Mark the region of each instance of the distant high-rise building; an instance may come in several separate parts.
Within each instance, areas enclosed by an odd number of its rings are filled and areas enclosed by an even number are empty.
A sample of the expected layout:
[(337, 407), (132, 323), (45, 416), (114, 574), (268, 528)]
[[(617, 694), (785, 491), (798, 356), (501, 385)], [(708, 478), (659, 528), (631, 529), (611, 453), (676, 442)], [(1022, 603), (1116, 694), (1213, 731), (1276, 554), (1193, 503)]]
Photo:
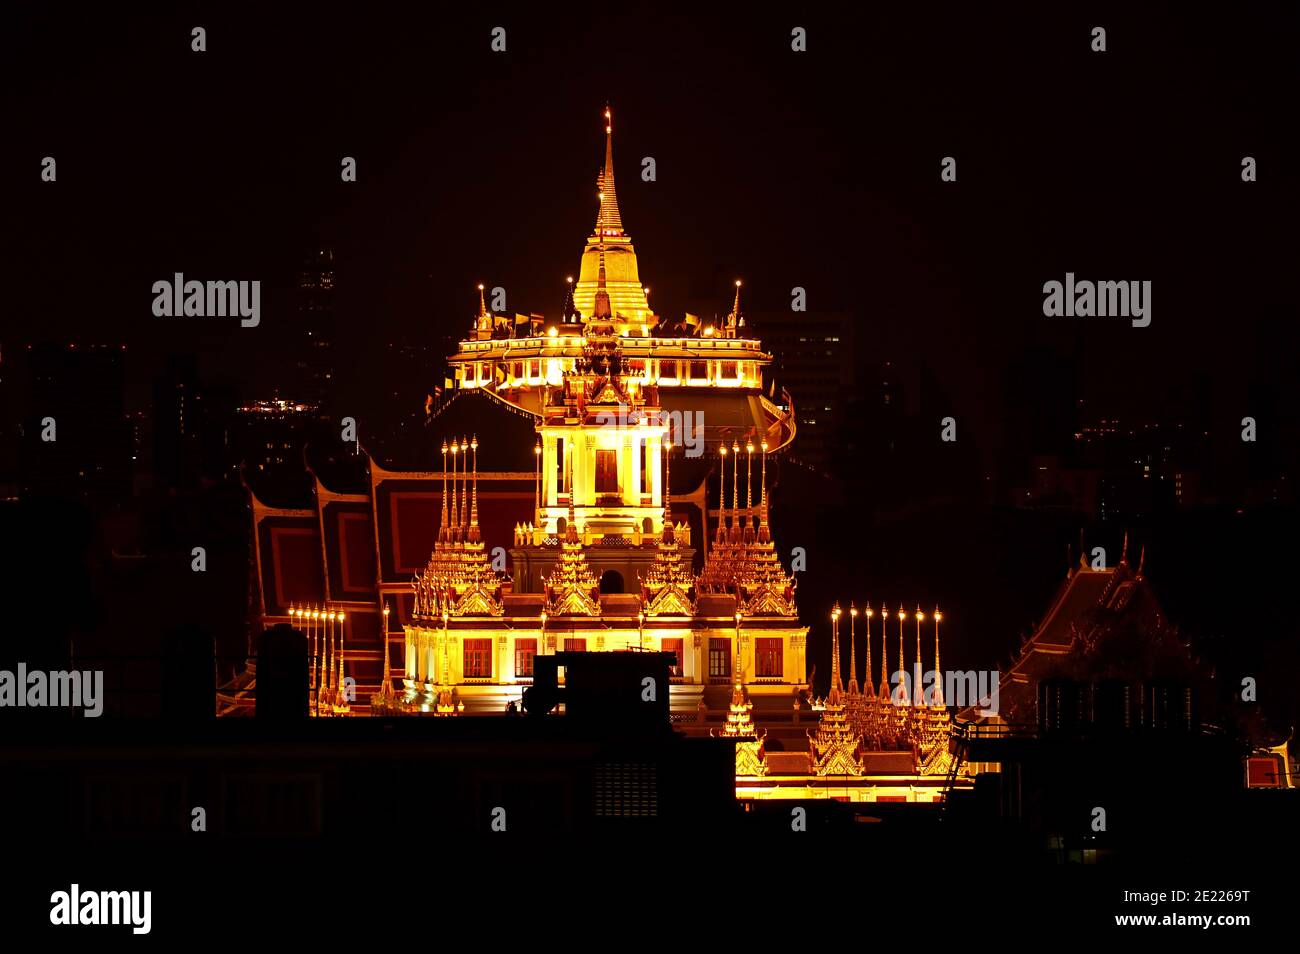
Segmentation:
[(199, 430), (202, 411), (196, 355), (173, 355), (168, 358), (164, 370), (153, 381), (152, 461), (155, 480), (159, 486), (175, 488), (191, 486), (197, 481), (199, 472)]
[(6, 349), (5, 342), (0, 342), (0, 500), (17, 496), (18, 488), (21, 424), (21, 410), (17, 405), (17, 394), (14, 363)]
[(299, 395), (292, 397), (323, 409), (328, 407), (333, 390), (335, 369), (334, 345), (336, 329), (334, 262), (332, 248), (321, 248), (306, 258), (298, 275), (296, 290), (296, 305), (300, 334), (297, 361)]
[(233, 461), (244, 466), (251, 478), (256, 479), (257, 475), (286, 468), (301, 469), (303, 448), (317, 428), (318, 410), (317, 406), (276, 399), (251, 402), (236, 409), (229, 426), (229, 446)]
[(769, 382), (775, 378), (777, 399), (783, 390), (788, 390), (793, 401), (799, 436), (798, 458), (817, 467), (827, 468), (836, 453), (835, 445), (841, 438), (846, 401), (854, 394), (855, 362), (852, 315), (847, 313), (781, 313), (752, 314), (752, 325), (772, 354), (773, 362), (767, 373)]
[(24, 417), (23, 490), (28, 493), (42, 493), (94, 499), (120, 497), (130, 494), (133, 472), (133, 432), (125, 410), (125, 344), (32, 344), (27, 351), (29, 398)]

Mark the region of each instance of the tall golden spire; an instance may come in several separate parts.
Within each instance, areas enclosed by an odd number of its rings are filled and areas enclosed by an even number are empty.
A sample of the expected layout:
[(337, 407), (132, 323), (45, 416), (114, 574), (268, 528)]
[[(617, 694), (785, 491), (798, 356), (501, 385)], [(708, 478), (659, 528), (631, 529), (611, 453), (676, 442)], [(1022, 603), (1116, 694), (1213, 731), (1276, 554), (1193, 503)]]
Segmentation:
[[(904, 627), (907, 616), (907, 614), (901, 603), (897, 615), (899, 622), (899, 644), (900, 648), (899, 659), (899, 672), (903, 674), (900, 678), (900, 687), (906, 687), (907, 683), (906, 672), (904, 638), (905, 640)], [(907, 702), (910, 704), (910, 694)]]
[(733, 338), (738, 336), (737, 330), (741, 323), (740, 300), (740, 296), (741, 280), (737, 279), (735, 283), (736, 292), (732, 310), (726, 317), (723, 330), (724, 336)]
[(866, 652), (865, 669), (865, 677), (863, 690), (866, 695), (874, 695), (874, 690), (872, 672), (871, 629), (871, 622), (874, 612), (869, 602), (864, 607), (864, 623), (866, 628), (865, 643)]
[[(619, 316), (636, 331), (636, 326), (649, 322), (653, 316), (638, 271), (636, 253), (622, 223), (616, 190), (612, 149), (612, 114), (607, 104), (602, 114), (606, 138), (604, 161), (597, 178), (599, 204), (595, 226), (586, 243), (582, 258), (578, 279), (573, 291), (574, 308), (586, 321), (597, 315), (597, 297), (600, 271), (604, 273), (603, 287), (608, 299), (609, 316)], [(619, 333), (627, 333), (629, 329), (625, 324)]]
[(670, 481), (671, 477), (670, 466), (673, 445), (669, 439), (662, 444), (664, 463), (663, 512), (663, 522), (664, 526), (663, 539), (665, 543), (671, 539), (675, 541), (671, 517), (671, 498)]
[(612, 115), (608, 102), (603, 113), (605, 122), (606, 144), (604, 166), (598, 177), (598, 185), (600, 200), (597, 223), (597, 233), (601, 235), (621, 236), (623, 232), (620, 213), (617, 201), (612, 153)]
[(449, 512), (447, 494), (447, 464), (448, 444), (444, 437), (441, 447), (442, 461), (442, 475), (441, 516), (438, 539), (445, 542), (448, 536)]
[(854, 696), (858, 695), (858, 689), (856, 661), (856, 639), (855, 628), (858, 611), (851, 600), (850, 607), (850, 670), (848, 686), (850, 694)]
[(935, 654), (936, 692), (937, 705), (941, 706), (945, 704), (943, 693), (943, 673), (940, 662), (940, 648), (939, 625), (943, 617), (937, 603), (933, 615), (935, 627)]
[(460, 506), (459, 499), (456, 495), (456, 478), (460, 475), (456, 469), (456, 461), (460, 452), (460, 444), (455, 438), (451, 438), (451, 540), (455, 541), (456, 528), (460, 527)]
[(462, 524), (460, 538), (462, 542), (468, 539), (468, 530), (470, 518), (468, 464), (469, 466), (469, 442), (462, 436), (460, 445), (462, 468)]
[(573, 544), (579, 542), (576, 527), (576, 518), (574, 476), (573, 453), (566, 453), (567, 461), (567, 478), (566, 483), (568, 490), (568, 524), (566, 530), (566, 542)]
[(889, 610), (882, 600), (882, 643), (881, 666), (881, 679), (880, 694), (887, 699), (890, 695), (889, 686), (890, 686), (888, 665), (888, 624)]
[(720, 444), (719, 453), (720, 465), (719, 469), (720, 479), (720, 492), (717, 533), (717, 542), (721, 544), (726, 542), (726, 457), (728, 450), (724, 441)]
[(840, 671), (840, 648), (838, 634), (838, 627), (841, 611), (837, 601), (833, 607), (831, 616), (832, 624), (832, 669), (829, 700), (837, 703), (842, 690)]
[(477, 452), (479, 444), (476, 435), (474, 435), (469, 446), (473, 453), (473, 470), (472, 497), (469, 536), (470, 542), (479, 542), (480, 536), (479, 529), (477, 487), (478, 478), (477, 473)]

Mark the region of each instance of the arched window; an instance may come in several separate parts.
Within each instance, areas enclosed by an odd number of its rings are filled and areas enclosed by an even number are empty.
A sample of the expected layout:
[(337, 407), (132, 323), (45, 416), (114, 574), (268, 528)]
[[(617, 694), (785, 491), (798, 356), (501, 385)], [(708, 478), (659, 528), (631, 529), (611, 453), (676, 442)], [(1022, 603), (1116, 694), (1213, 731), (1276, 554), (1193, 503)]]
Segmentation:
[(624, 579), (622, 575), (619, 571), (610, 569), (606, 571), (601, 575), (599, 583), (599, 592), (603, 594), (619, 594), (624, 593)]

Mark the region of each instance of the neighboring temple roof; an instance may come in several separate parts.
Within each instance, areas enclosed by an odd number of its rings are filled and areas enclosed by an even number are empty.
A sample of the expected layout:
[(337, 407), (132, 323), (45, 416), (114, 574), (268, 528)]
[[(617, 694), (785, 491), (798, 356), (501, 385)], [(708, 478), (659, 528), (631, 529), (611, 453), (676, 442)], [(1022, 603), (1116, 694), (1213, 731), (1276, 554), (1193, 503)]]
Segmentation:
[[(999, 680), (1001, 718), (1009, 722), (1032, 721), (1037, 703), (1037, 686), (1043, 680), (1056, 677), (1085, 681), (1107, 677), (1136, 682), (1172, 676), (1193, 680), (1205, 675), (1164, 615), (1143, 571), (1143, 559), (1135, 569), (1127, 560), (1127, 539), (1119, 565), (1096, 570), (1083, 561), (1071, 570), (1033, 634), (1022, 643), (1018, 656)], [(960, 718), (975, 719), (974, 706), (962, 711)]]

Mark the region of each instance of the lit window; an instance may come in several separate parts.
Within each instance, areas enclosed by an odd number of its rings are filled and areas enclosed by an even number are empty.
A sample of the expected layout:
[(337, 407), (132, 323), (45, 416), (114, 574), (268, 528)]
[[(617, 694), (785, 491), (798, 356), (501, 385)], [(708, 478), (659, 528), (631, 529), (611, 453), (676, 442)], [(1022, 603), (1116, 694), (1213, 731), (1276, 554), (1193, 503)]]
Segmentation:
[(464, 640), (463, 653), (463, 670), (465, 678), (492, 678), (492, 638)]
[(756, 677), (781, 677), (783, 673), (783, 656), (782, 639), (779, 637), (755, 638), (755, 671)]
[(515, 678), (531, 678), (534, 674), (534, 659), (536, 654), (537, 642), (536, 638), (521, 638), (515, 640)]

